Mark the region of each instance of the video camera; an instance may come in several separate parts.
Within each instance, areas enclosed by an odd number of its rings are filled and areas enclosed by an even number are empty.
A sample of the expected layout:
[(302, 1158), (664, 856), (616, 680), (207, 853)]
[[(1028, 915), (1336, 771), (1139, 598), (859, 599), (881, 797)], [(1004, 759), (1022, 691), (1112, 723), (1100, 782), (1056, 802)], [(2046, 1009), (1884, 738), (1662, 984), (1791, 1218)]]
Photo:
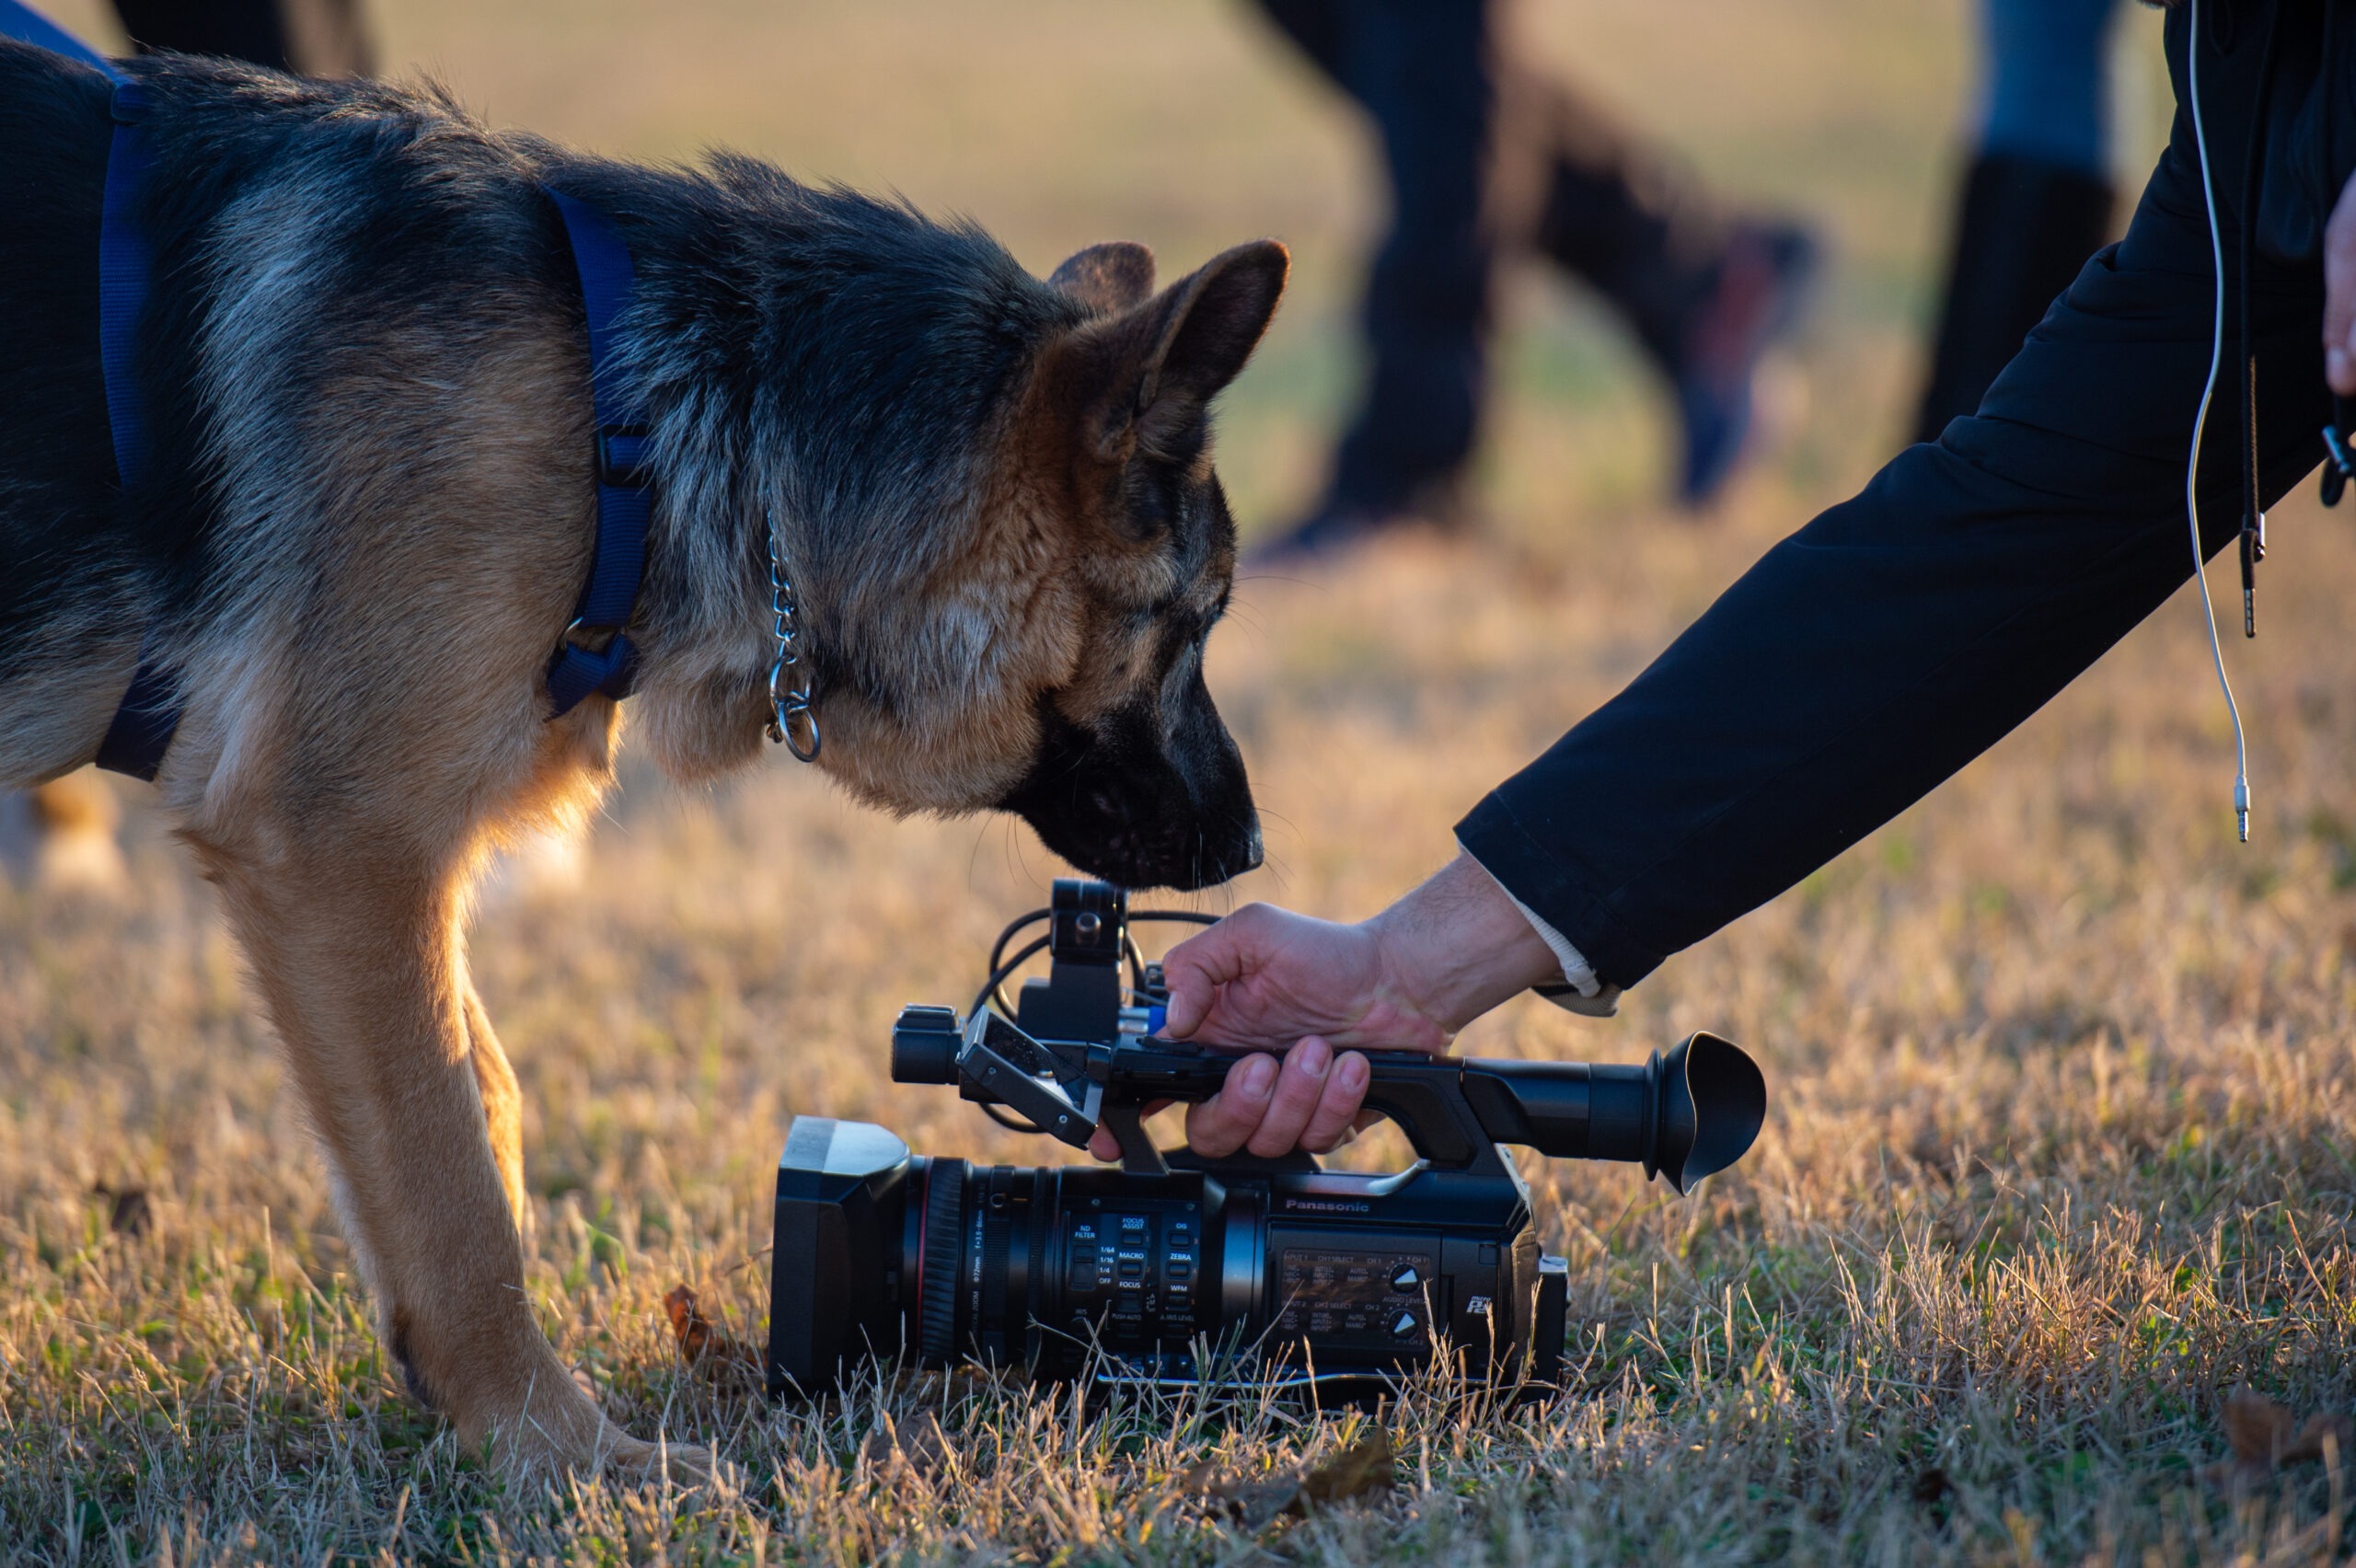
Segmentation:
[[(1008, 927), (968, 1015), (941, 1006), (906, 1008), (892, 1034), (891, 1075), (898, 1082), (952, 1085), (1005, 1124), (1084, 1147), (1100, 1124), (1118, 1137), (1122, 1168), (986, 1166), (913, 1155), (902, 1139), (876, 1124), (797, 1115), (778, 1170), (768, 1378), (770, 1392), (820, 1393), (862, 1364), (900, 1357), (933, 1369), (969, 1361), (1026, 1369), (1034, 1378), (1180, 1386), (1230, 1375), (1321, 1385), (1395, 1378), (1442, 1357), (1490, 1380), (1551, 1381), (1565, 1341), (1565, 1264), (1539, 1253), (1526, 1186), (1498, 1144), (1521, 1145), (1553, 1157), (1635, 1161), (1682, 1193), (1746, 1153), (1764, 1120), (1765, 1081), (1753, 1061), (1729, 1042), (1701, 1032), (1641, 1066), (1444, 1058), (1410, 1051), (1370, 1051), (1366, 1106), (1393, 1120), (1418, 1158), (1406, 1170), (1379, 1176), (1326, 1170), (1311, 1156), (1210, 1158), (1155, 1148), (1140, 1122), (1155, 1102), (1208, 1100), (1241, 1056), (1157, 1036), (1168, 997), (1159, 965), (1146, 963), (1129, 931), (1132, 921), (1209, 917), (1126, 910), (1125, 893), (1103, 882), (1057, 880), (1050, 904)], [(1044, 948), (1051, 972), (1024, 983), (1010, 1009), (1002, 986)], [(1048, 930), (1007, 958), (1012, 939), (1044, 919)]]

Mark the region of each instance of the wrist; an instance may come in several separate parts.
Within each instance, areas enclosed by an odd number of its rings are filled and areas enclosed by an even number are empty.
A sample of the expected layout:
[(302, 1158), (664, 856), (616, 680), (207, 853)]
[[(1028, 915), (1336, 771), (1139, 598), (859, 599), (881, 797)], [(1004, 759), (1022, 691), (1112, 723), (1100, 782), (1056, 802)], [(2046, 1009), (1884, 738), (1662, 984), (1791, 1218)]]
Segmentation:
[(1449, 866), (1364, 924), (1375, 941), (1381, 975), (1381, 993), (1451, 1034), (1477, 1017), (1533, 985), (1562, 978), (1559, 960), (1505, 891), (1471, 855), (1461, 853)]

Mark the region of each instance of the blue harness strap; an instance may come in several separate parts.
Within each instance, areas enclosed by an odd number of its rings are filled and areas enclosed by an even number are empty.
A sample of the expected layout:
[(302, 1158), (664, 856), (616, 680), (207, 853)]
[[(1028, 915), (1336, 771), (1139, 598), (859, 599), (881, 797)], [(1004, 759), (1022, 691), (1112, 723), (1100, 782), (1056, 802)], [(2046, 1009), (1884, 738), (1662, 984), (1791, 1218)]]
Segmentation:
[(606, 218), (587, 203), (546, 187), (563, 219), (581, 283), (588, 334), (594, 409), (597, 529), (590, 576), (547, 671), (554, 718), (561, 716), (595, 691), (618, 699), (629, 693), (635, 672), (636, 650), (624, 631), (639, 595), (653, 500), (648, 458), (649, 422), (630, 398), (615, 359), (617, 322), (636, 296), (634, 272), (627, 247)]
[[(144, 85), (110, 70), (116, 83), (111, 101), (112, 133), (103, 197), (99, 254), (100, 352), (111, 439), (122, 490), (130, 491), (147, 476), (152, 450), (146, 410), (136, 375), (137, 330), (148, 299), (153, 273), (153, 249), (134, 210), (139, 189), (153, 160), (143, 121), (148, 106)], [(151, 636), (95, 757), (98, 767), (150, 781), (156, 777), (179, 718), (176, 684), (157, 659)]]
[[(134, 209), (139, 187), (153, 159), (142, 124), (148, 105), (144, 86), (105, 56), (16, 0), (0, 0), (0, 34), (73, 59), (101, 72), (112, 85), (112, 129), (103, 195), (98, 263), (100, 357), (111, 439), (121, 487), (128, 490), (145, 476), (152, 447), (135, 369), (137, 329), (147, 300), (153, 271), (152, 249)], [(140, 664), (98, 749), (98, 766), (153, 780), (179, 716), (170, 678), (153, 658), (151, 648), (143, 648)]]
[[(618, 699), (629, 693), (637, 652), (624, 632), (639, 594), (652, 502), (646, 452), (648, 422), (629, 400), (613, 362), (616, 322), (635, 298), (634, 274), (627, 247), (602, 213), (550, 189), (564, 223), (581, 282), (588, 329), (595, 411), (598, 525), (590, 579), (547, 671), (555, 718), (596, 691)], [(0, 0), (0, 35), (74, 59), (104, 74), (112, 85), (112, 130), (103, 196), (98, 264), (100, 359), (120, 486), (128, 492), (147, 476), (152, 437), (135, 368), (138, 330), (152, 286), (153, 246), (138, 220), (135, 202), (154, 158), (143, 125), (149, 106), (144, 86), (109, 59), (17, 0)], [(97, 766), (153, 781), (181, 718), (176, 683), (156, 655), (151, 639), (96, 755)]]

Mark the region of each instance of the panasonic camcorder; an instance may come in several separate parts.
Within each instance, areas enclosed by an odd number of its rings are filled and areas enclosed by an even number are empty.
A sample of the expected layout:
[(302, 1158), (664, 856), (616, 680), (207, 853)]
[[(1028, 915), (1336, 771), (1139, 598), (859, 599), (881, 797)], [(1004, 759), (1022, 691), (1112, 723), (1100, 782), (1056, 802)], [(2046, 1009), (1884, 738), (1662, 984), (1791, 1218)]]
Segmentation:
[[(794, 1119), (778, 1170), (768, 1377), (770, 1392), (814, 1395), (879, 1362), (938, 1368), (971, 1362), (1054, 1379), (1181, 1386), (1223, 1378), (1324, 1386), (1395, 1379), (1438, 1362), (1491, 1382), (1550, 1382), (1565, 1344), (1565, 1264), (1539, 1252), (1527, 1188), (1500, 1144), (1553, 1156), (1634, 1162), (1682, 1193), (1746, 1152), (1764, 1120), (1765, 1083), (1755, 1064), (1733, 1043), (1702, 1032), (1640, 1066), (1484, 1060), (1372, 1050), (1366, 1106), (1394, 1121), (1417, 1158), (1407, 1169), (1380, 1176), (1322, 1170), (1311, 1156), (1207, 1158), (1155, 1147), (1141, 1121), (1157, 1102), (1206, 1101), (1241, 1056), (1158, 1036), (1167, 991), (1129, 932), (1132, 920), (1209, 918), (1127, 911), (1123, 891), (1099, 882), (1057, 881), (1051, 904), (1008, 927), (968, 1014), (942, 1007), (907, 1007), (893, 1031), (891, 1074), (899, 1082), (951, 1085), (1004, 1124), (1082, 1147), (1101, 1124), (1118, 1137), (1121, 1167), (990, 1165), (918, 1155), (884, 1126), (805, 1115)], [(1051, 966), (1007, 1005), (1004, 984), (1044, 949)], [(1008, 956), (1013, 939), (1043, 920), (1048, 929)]]

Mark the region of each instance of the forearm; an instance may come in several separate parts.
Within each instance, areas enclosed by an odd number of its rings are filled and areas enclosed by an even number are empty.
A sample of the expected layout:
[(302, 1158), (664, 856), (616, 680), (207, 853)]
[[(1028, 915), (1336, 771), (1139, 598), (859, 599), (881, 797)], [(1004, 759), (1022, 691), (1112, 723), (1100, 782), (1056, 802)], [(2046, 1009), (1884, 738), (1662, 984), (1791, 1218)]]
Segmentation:
[[(1922, 796), (2027, 718), (2168, 596), (2189, 574), (2191, 557), (2181, 512), (2164, 502), (2105, 515), (2066, 511), (2010, 490), (1948, 451), (1914, 448), (1859, 498), (1775, 548), (1629, 688), (1479, 805), (1458, 828), (1459, 840), (1517, 895), (1562, 932), (1609, 982), (1632, 986), (1662, 960), (1782, 892)], [(2269, 486), (2286, 485), (2306, 461), (2296, 432), (2269, 460)], [(2225, 496), (2204, 509), (2212, 551), (2233, 536), (2234, 507)], [(2230, 478), (2230, 450), (2215, 467)]]
[(1531, 986), (1562, 978), (1558, 959), (1502, 887), (1470, 854), (1461, 853), (1449, 864), (1366, 924), (1383, 957), (1384, 986), (1404, 1005), (1453, 1032), (1474, 1018)]

